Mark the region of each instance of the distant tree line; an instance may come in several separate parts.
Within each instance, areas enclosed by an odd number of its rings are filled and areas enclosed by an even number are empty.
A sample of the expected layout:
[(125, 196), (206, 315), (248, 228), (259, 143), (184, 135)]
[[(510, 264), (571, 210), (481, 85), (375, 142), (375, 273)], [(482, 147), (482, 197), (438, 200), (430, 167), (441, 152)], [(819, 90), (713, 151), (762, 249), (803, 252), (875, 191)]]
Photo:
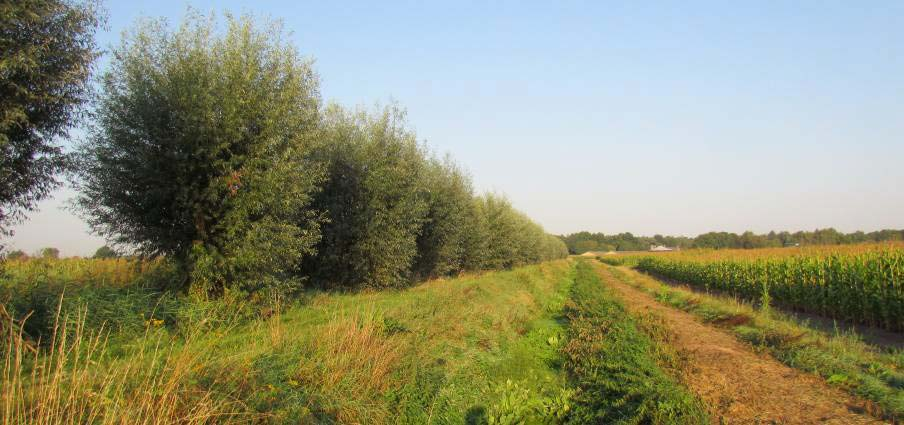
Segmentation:
[[(400, 287), (418, 280), (470, 271), (503, 268), (566, 256), (565, 244), (518, 211), (501, 195), (476, 195), (470, 177), (448, 158), (439, 158), (418, 142), (399, 107), (351, 110), (323, 104), (312, 63), (286, 41), (290, 38), (278, 23), (228, 15), (224, 26), (213, 18), (191, 13), (175, 31), (162, 20), (142, 20), (114, 50), (91, 107), (92, 125), (73, 155), (61, 156), (52, 138), (64, 135), (84, 98), (87, 71), (95, 55), (92, 37), (96, 24), (89, 7), (70, 2), (48, 1), (53, 6), (37, 30), (66, 33), (72, 45), (59, 46), (60, 63), (77, 62), (54, 83), (72, 89), (68, 99), (53, 91), (40, 98), (29, 98), (3, 117), (0, 127), (4, 167), (0, 187), (0, 224), (28, 209), (56, 185), (56, 172), (68, 170), (79, 193), (76, 206), (95, 232), (107, 238), (114, 247), (98, 251), (97, 258), (113, 257), (118, 252), (165, 258), (178, 266), (173, 288), (214, 297), (227, 293), (248, 294), (271, 288), (324, 287)], [(29, 13), (24, 7), (3, 6), (5, 13), (24, 26), (17, 39), (28, 40), (27, 20), (42, 18)], [(52, 110), (54, 120), (28, 116), (29, 111), (56, 100), (65, 102)], [(26, 86), (43, 75), (22, 75), (18, 84)], [(43, 55), (53, 55), (54, 44), (37, 49)], [(42, 56), (31, 58), (42, 63), (54, 59)], [(24, 63), (22, 74), (34, 70)]]
[(827, 245), (904, 240), (904, 230), (882, 230), (871, 232), (861, 232), (843, 233), (831, 228), (808, 231), (789, 232), (785, 231), (779, 232), (772, 231), (766, 234), (758, 234), (748, 231), (741, 234), (725, 232), (713, 232), (705, 233), (693, 238), (681, 236), (668, 236), (656, 235), (652, 237), (635, 236), (630, 233), (607, 235), (600, 233), (580, 232), (561, 236), (571, 254), (579, 254), (589, 251), (631, 251), (648, 250), (652, 244), (676, 248), (746, 249), (803, 245)]

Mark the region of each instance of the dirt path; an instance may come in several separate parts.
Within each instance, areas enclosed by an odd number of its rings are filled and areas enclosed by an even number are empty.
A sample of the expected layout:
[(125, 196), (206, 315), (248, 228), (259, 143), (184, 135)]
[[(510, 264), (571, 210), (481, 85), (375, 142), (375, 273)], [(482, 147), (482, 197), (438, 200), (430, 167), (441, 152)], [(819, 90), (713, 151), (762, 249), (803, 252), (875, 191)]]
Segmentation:
[(686, 384), (706, 403), (715, 419), (723, 423), (790, 424), (812, 424), (816, 423), (849, 424), (884, 423), (866, 415), (857, 413), (858, 402), (839, 390), (829, 387), (819, 378), (790, 368), (767, 356), (754, 353), (750, 348), (725, 332), (702, 323), (690, 314), (662, 305), (645, 293), (617, 279), (605, 266), (597, 264), (596, 267), (604, 284), (618, 293), (630, 311), (639, 313), (652, 312), (663, 317), (675, 336), (675, 348), (687, 356), (689, 367), (685, 379)]

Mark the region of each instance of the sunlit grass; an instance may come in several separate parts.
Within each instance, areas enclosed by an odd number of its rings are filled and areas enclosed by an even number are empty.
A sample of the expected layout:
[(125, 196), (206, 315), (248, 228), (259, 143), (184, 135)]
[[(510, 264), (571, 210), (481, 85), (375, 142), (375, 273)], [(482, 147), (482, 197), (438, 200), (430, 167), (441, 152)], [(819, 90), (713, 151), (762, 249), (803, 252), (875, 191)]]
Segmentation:
[(5, 423), (308, 423), (451, 423), (509, 417), (540, 417), (566, 405), (569, 395), (557, 352), (564, 333), (559, 316), (569, 288), (572, 262), (563, 260), (501, 272), (491, 272), (428, 282), (409, 289), (345, 294), (317, 292), (304, 294), (299, 301), (254, 320), (237, 316), (245, 308), (220, 302), (180, 301), (179, 310), (166, 319), (144, 318), (144, 331), (137, 335), (106, 326), (84, 326), (96, 305), (87, 304), (78, 316), (62, 314), (49, 341), (28, 340), (19, 321), (9, 320), (3, 387)]

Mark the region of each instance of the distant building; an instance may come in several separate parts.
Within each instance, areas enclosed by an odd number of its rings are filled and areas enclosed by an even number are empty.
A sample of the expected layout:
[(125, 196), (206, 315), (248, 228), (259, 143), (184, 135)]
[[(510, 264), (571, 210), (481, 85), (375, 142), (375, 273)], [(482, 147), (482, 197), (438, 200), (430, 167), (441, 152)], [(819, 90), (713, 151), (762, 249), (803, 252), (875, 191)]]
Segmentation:
[(652, 252), (661, 252), (674, 251), (674, 248), (667, 247), (662, 245), (651, 245), (649, 251)]

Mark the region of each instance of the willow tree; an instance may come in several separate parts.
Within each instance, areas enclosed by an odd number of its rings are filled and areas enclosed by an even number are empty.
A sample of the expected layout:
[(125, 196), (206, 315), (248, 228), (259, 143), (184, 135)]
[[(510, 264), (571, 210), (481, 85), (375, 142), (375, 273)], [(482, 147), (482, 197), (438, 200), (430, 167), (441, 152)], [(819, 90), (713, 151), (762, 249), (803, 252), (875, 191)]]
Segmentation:
[(9, 232), (7, 226), (16, 222), (59, 185), (58, 174), (65, 169), (68, 162), (60, 143), (68, 134), (71, 127), (78, 124), (77, 119), (89, 94), (89, 77), (92, 64), (97, 56), (94, 38), (99, 22), (95, 3), (53, 0), (19, 0), (0, 2), (0, 237)]
[(468, 175), (448, 157), (442, 160), (430, 159), (424, 174), (424, 196), (427, 206), (427, 213), (417, 239), (418, 253), (413, 266), (415, 277), (419, 279), (442, 276), (452, 275), (465, 269), (469, 237), (479, 230), (478, 224), (474, 219), (473, 203), (474, 193), (471, 181)]
[(413, 263), (418, 252), (417, 239), (426, 216), (427, 206), (423, 190), (426, 158), (415, 137), (405, 126), (404, 112), (394, 106), (372, 113), (362, 110), (351, 112), (334, 105), (323, 116), (323, 143), (319, 145), (316, 158), (328, 167), (327, 178), (313, 205), (315, 209), (324, 213), (328, 221), (323, 226), (323, 235), (315, 256), (306, 258), (302, 265), (303, 272), (327, 287), (343, 286), (386, 287), (401, 286), (411, 282)]
[(81, 193), (78, 204), (94, 230), (118, 245), (129, 246), (146, 255), (163, 255), (183, 265), (185, 283), (211, 295), (230, 289), (252, 291), (284, 281), (303, 256), (310, 253), (319, 238), (319, 217), (307, 207), (323, 175), (321, 167), (308, 160), (319, 124), (320, 101), (317, 78), (310, 65), (288, 42), (279, 23), (257, 21), (249, 17), (227, 17), (224, 30), (218, 32), (216, 19), (191, 14), (177, 30), (171, 30), (161, 21), (143, 21), (122, 40), (104, 77), (97, 109), (97, 125), (79, 151), (79, 169), (76, 184)]

